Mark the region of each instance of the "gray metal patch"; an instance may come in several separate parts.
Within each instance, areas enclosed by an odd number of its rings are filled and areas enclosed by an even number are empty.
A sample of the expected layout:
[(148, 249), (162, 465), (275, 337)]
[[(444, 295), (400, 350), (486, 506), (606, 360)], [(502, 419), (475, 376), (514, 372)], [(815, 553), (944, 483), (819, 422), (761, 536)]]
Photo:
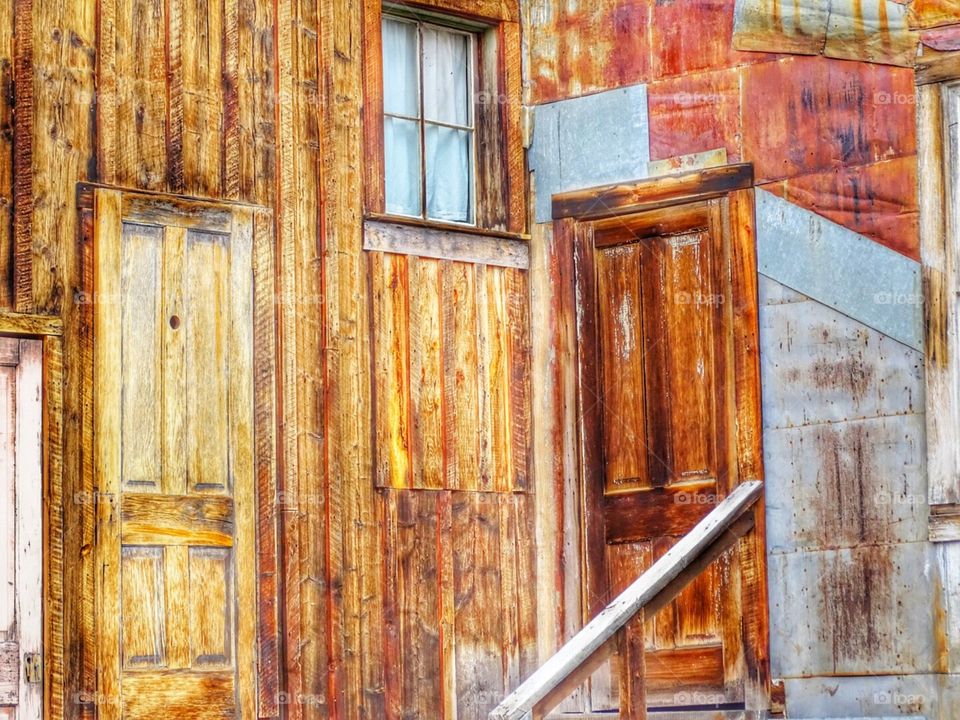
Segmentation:
[(865, 237), (759, 188), (756, 193), (757, 233), (759, 272), (872, 328), (917, 350), (923, 350), (923, 314), (920, 264)]
[(649, 159), (649, 133), (646, 85), (629, 87), (537, 106), (535, 112), (533, 143), (529, 157), (530, 169), (535, 172), (536, 223), (548, 222), (552, 220), (551, 200), (556, 193), (645, 178)]

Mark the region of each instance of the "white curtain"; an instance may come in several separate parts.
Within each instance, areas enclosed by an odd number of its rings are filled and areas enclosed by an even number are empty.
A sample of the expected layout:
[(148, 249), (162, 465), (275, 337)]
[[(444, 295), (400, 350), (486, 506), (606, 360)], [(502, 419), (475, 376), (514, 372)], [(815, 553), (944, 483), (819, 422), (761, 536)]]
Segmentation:
[[(426, 216), (432, 219), (456, 222), (473, 222), (473, 149), (471, 80), (470, 39), (466, 34), (422, 25), (422, 49), (419, 45), (421, 34), (415, 24), (385, 17), (383, 23), (384, 100), (385, 122), (385, 179), (387, 212), (420, 217), (423, 211), (421, 165), (425, 166), (426, 184)], [(421, 159), (420, 123), (423, 122), (425, 157)], [(423, 119), (420, 114), (420, 85), (421, 61), (422, 65)]]

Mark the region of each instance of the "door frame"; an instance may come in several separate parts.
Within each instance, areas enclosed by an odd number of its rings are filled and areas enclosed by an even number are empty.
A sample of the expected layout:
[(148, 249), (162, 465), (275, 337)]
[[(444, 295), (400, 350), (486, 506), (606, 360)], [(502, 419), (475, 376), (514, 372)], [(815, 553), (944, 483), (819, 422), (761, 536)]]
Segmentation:
[(175, 217), (183, 223), (204, 226), (203, 214), (212, 212), (225, 224), (237, 213), (249, 218), (252, 236), (253, 314), (254, 437), (256, 512), (254, 520), (256, 539), (254, 553), (257, 564), (255, 579), (255, 701), (257, 717), (273, 719), (285, 716), (288, 696), (284, 689), (287, 645), (285, 621), (287, 612), (282, 535), (286, 531), (287, 511), (281, 466), (284, 435), (278, 421), (281, 396), (282, 339), (277, 328), (282, 314), (288, 311), (277, 294), (278, 264), (275, 241), (276, 219), (271, 208), (238, 201), (195, 197), (91, 183), (79, 183), (76, 188), (82, 285), (74, 295), (75, 310), (68, 321), (68, 339), (75, 338), (78, 346), (73, 348), (81, 375), (74, 400), (82, 410), (78, 420), (81, 471), (72, 489), (79, 500), (72, 503), (67, 551), (80, 549), (73, 559), (71, 589), (76, 596), (76, 607), (66, 620), (75, 649), (67, 658), (66, 685), (71, 701), (66, 717), (91, 720), (97, 716), (97, 705), (112, 701), (99, 690), (98, 602), (95, 578), (101, 553), (97, 543), (98, 486), (94, 437), (96, 304), (111, 298), (98, 296), (95, 247), (96, 205), (108, 197), (119, 203), (121, 219), (160, 225)]
[(42, 637), (42, 717), (48, 720), (58, 720), (64, 716), (63, 555), (64, 512), (63, 483), (63, 327), (60, 317), (0, 311), (0, 337), (24, 340), (35, 340), (41, 343), (41, 401), (42, 425), (40, 434), (42, 519), (39, 535), (42, 545), (41, 629)]
[[(729, 375), (734, 382), (732, 427), (735, 435), (729, 440), (737, 455), (732, 467), (738, 482), (763, 479), (759, 312), (752, 164), (746, 163), (697, 170), (645, 180), (553, 195), (554, 241), (573, 255), (576, 311), (576, 423), (578, 472), (582, 496), (580, 502), (583, 564), (582, 621), (586, 622), (606, 605), (605, 530), (599, 510), (603, 501), (602, 453), (602, 429), (589, 410), (599, 390), (596, 351), (597, 329), (592, 319), (596, 306), (594, 229), (601, 223), (657, 209), (721, 199), (723, 207), (723, 226), (729, 251), (732, 316), (730, 326), (736, 341), (729, 357)], [(744, 703), (746, 711), (764, 711), (771, 708), (772, 685), (770, 676), (764, 503), (762, 498), (754, 508), (755, 528), (739, 541), (736, 550), (742, 596), (762, 598), (762, 607), (744, 605), (740, 640), (746, 665), (744, 676)]]

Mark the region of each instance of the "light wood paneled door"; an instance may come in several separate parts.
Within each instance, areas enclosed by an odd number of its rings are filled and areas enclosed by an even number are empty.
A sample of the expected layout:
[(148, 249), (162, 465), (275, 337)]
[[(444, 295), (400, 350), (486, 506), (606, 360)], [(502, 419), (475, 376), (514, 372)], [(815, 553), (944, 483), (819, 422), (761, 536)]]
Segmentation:
[(39, 676), (42, 647), (42, 593), (43, 577), (42, 554), (42, 460), (41, 443), (42, 421), (42, 342), (0, 337), (0, 720), (39, 720), (42, 711), (43, 689)]
[(252, 216), (250, 209), (212, 206), (196, 211), (133, 199), (115, 191), (98, 190), (95, 197), (94, 278), (94, 457), (98, 491), (98, 709), (100, 720), (255, 718), (257, 629), (256, 474), (254, 451), (254, 346)]

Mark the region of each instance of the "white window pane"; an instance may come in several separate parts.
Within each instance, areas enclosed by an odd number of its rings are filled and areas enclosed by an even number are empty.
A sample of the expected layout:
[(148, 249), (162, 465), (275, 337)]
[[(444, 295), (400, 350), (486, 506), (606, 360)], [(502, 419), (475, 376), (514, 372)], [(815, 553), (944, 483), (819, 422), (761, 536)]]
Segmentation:
[(470, 84), (469, 37), (463, 34), (430, 27), (423, 27), (423, 36), (424, 113), (427, 120), (460, 125), (470, 125)]
[(415, 117), (419, 117), (419, 101), (418, 34), (416, 25), (384, 17), (382, 25), (383, 60), (384, 78), (384, 109), (386, 113)]
[(417, 121), (402, 120), (388, 116), (384, 118), (385, 140), (385, 181), (386, 209), (388, 213), (417, 216), (422, 215), (421, 192), (421, 174), (419, 125)]
[(472, 132), (427, 124), (426, 128), (427, 178), (427, 202), (428, 218), (454, 222), (473, 222), (472, 153)]

